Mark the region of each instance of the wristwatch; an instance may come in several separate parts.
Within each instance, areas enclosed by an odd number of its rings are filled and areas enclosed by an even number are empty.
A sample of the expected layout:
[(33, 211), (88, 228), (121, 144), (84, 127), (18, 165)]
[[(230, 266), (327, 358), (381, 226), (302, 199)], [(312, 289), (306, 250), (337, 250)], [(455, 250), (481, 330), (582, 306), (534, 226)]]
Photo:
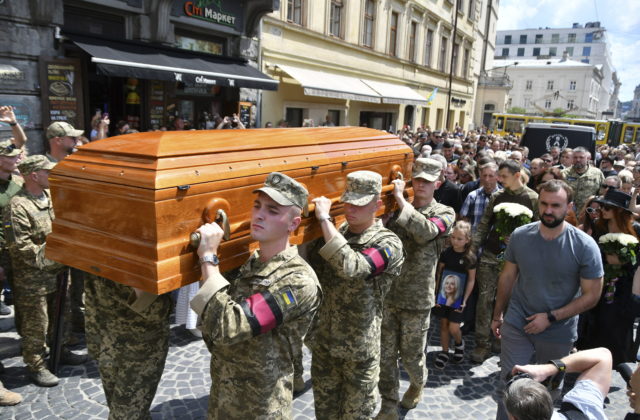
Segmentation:
[(549, 311), (545, 314), (547, 314), (548, 321), (551, 323), (553, 323), (557, 321), (557, 318), (553, 315), (552, 311)]
[(550, 360), (548, 363), (552, 364), (558, 369), (558, 373), (546, 379), (543, 383), (547, 388), (550, 391), (556, 390), (560, 388), (564, 379), (566, 372), (566, 364), (559, 359), (554, 360)]
[(218, 256), (215, 254), (205, 254), (204, 256), (200, 258), (200, 264), (209, 263), (215, 266), (218, 266), (220, 262)]
[(566, 364), (559, 359), (554, 359), (556, 360), (549, 360), (548, 364), (549, 363), (552, 364), (558, 369), (559, 373), (566, 373)]

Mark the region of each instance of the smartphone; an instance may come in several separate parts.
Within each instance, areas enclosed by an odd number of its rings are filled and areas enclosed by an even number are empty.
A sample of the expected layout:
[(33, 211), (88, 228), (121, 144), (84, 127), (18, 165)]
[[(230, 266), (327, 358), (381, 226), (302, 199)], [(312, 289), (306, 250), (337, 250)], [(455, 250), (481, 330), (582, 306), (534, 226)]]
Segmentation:
[(110, 113), (106, 112), (102, 115), (102, 119), (104, 120), (109, 118), (109, 114)]

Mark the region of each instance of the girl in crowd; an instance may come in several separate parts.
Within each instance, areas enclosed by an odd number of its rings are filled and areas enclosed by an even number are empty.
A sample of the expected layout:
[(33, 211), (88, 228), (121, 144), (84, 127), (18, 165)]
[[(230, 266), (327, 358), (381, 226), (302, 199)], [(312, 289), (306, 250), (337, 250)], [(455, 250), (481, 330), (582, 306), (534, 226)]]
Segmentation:
[(600, 215), (600, 204), (596, 200), (597, 196), (590, 196), (581, 210), (578, 219), (579, 223), (578, 228), (580, 229), (592, 237), (594, 230), (596, 221), (597, 221)]
[[(475, 283), (476, 265), (477, 260), (475, 255), (471, 250), (471, 225), (465, 221), (458, 221), (452, 229), (450, 237), (451, 246), (442, 252), (438, 266), (436, 278), (439, 280), (435, 290), (440, 290), (439, 285), (442, 281), (444, 293), (442, 297), (438, 296), (437, 303), (433, 310), (440, 319), (440, 331), (442, 350), (438, 355), (435, 362), (435, 366), (440, 369), (444, 368), (450, 359), (449, 350), (450, 337), (454, 337), (454, 348), (453, 361), (458, 364), (464, 360), (464, 344), (460, 327), (463, 317), (463, 312), (467, 301), (473, 289)], [(464, 297), (460, 298), (464, 287)]]

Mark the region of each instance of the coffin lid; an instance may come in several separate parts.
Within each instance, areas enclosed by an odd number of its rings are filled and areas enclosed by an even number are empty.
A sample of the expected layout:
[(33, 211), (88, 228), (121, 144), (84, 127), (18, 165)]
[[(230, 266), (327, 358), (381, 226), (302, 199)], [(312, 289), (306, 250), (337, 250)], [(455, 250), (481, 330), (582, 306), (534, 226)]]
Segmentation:
[(343, 161), (364, 160), (377, 156), (407, 152), (406, 144), (398, 141), (397, 136), (377, 130), (359, 127), (329, 127), (325, 128), (295, 128), (273, 129), (166, 131), (137, 133), (109, 138), (87, 144), (58, 164), (52, 171), (52, 175), (67, 176), (155, 190), (179, 187), (186, 188), (193, 184), (284, 170), (319, 166)]

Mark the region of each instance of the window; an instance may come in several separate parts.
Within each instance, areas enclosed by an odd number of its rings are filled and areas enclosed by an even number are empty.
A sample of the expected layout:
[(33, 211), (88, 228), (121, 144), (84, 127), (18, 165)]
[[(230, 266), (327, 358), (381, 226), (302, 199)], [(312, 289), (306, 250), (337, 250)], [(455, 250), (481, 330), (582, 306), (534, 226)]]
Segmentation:
[(568, 47), (564, 50), (566, 51), (568, 56), (570, 57), (573, 56), (574, 51), (574, 47)]
[(527, 42), (527, 35), (520, 35), (520, 42), (518, 43), (522, 44), (526, 44)]
[(572, 110), (574, 107), (574, 101), (575, 100), (571, 99), (567, 101), (567, 108), (568, 110)]
[(518, 48), (517, 51), (517, 56), (521, 57), (524, 56), (525, 50), (524, 48)]
[(585, 43), (592, 43), (593, 41), (593, 33), (589, 33), (585, 34)]
[(454, 42), (452, 53), (452, 72), (454, 75), (458, 75), (458, 68), (459, 48), (459, 44), (455, 43)]
[(475, 0), (469, 0), (468, 7), (468, 18), (471, 19), (475, 19)]
[(576, 34), (574, 33), (569, 33), (568, 36), (568, 43), (575, 43), (576, 41)]
[(417, 33), (417, 22), (413, 21), (412, 20), (410, 29), (409, 46), (409, 55), (408, 59), (413, 62), (415, 61), (415, 54), (416, 50), (415, 45)]
[(543, 35), (541, 34), (536, 34), (535, 37), (535, 44), (539, 44), (543, 43)]
[(526, 80), (526, 83), (525, 90), (532, 90), (533, 82), (532, 80)]
[(456, 4), (457, 8), (457, 12), (462, 14), (463, 12), (464, 14), (464, 0), (457, 0)]
[(541, 49), (538, 47), (534, 48), (533, 49), (533, 56), (537, 56), (536, 57), (540, 55), (540, 53)]
[(590, 56), (591, 51), (591, 47), (583, 47), (583, 51), (582, 55), (587, 57)]
[(583, 59), (582, 58), (581, 62), (587, 64), (591, 63), (589, 62), (591, 61), (587, 58)]
[(176, 34), (175, 39), (175, 47), (188, 50), (217, 55), (224, 55), (224, 41), (213, 38), (209, 40), (198, 39), (193, 36), (186, 34)]
[(554, 82), (553, 80), (549, 80), (547, 83), (547, 90), (553, 90), (554, 88)]
[(510, 35), (505, 35), (504, 40), (504, 44), (511, 44), (512, 40), (512, 36)]
[(373, 46), (373, 37), (375, 18), (375, 4), (374, 0), (366, 0), (365, 5), (364, 17), (363, 40), (363, 45), (372, 48)]
[(287, 5), (287, 21), (295, 24), (302, 25), (302, 18), (303, 0), (288, 0)]
[(551, 37), (551, 43), (559, 43), (560, 36), (558, 35), (560, 34), (552, 34)]
[(576, 81), (570, 81), (569, 86), (569, 90), (575, 91), (576, 89)]
[(550, 47), (549, 50), (549, 55), (552, 56), (556, 56), (557, 54), (557, 47)]
[(396, 57), (397, 51), (397, 44), (398, 22), (399, 16), (397, 12), (392, 12), (391, 17), (390, 25), (389, 46), (389, 54)]
[(531, 99), (529, 98), (524, 98), (524, 108), (527, 108), (531, 107)]
[(466, 79), (468, 76), (469, 63), (470, 51), (467, 47), (466, 49), (465, 47), (463, 55), (462, 70), (462, 77)]
[(448, 42), (448, 38), (443, 36), (441, 40), (440, 53), (439, 61), (439, 65), (438, 69), (443, 72), (446, 70), (447, 47)]
[(289, 127), (302, 127), (304, 117), (304, 113), (305, 109), (301, 108), (291, 108), (287, 107), (285, 113), (286, 117), (285, 117)]
[(331, 0), (330, 21), (330, 34), (336, 37), (342, 37), (342, 18), (343, 4), (342, 0)]
[(428, 67), (432, 66), (431, 65), (431, 61), (433, 42), (433, 30), (429, 29), (427, 29), (426, 37), (425, 50), (425, 62), (424, 64)]
[(505, 57), (508, 56), (509, 56), (509, 48), (504, 48), (503, 47), (501, 56)]
[(551, 100), (546, 100), (544, 106), (545, 109), (550, 109), (551, 107)]

